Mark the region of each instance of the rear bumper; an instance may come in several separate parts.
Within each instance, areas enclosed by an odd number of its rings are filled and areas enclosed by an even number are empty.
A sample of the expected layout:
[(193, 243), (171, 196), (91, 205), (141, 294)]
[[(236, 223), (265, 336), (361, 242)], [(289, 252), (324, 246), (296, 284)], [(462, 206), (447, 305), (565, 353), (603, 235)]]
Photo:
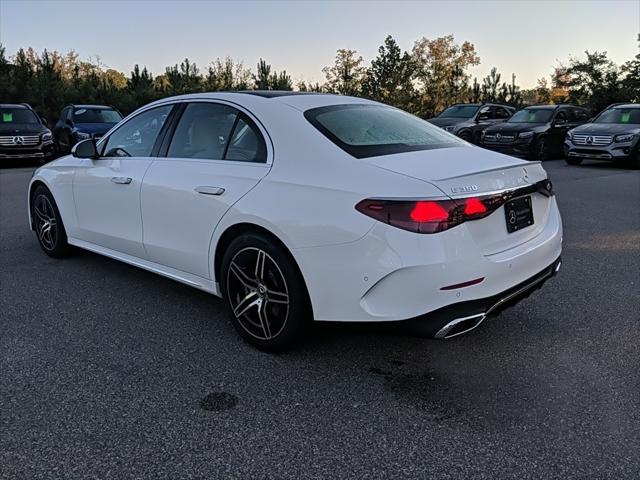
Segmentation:
[(514, 305), (528, 297), (536, 290), (542, 287), (544, 283), (557, 274), (561, 266), (561, 259), (557, 258), (552, 264), (525, 281), (505, 291), (487, 298), (463, 302), (445, 307), (421, 316), (409, 320), (406, 322), (423, 324), (431, 335), (440, 339), (448, 339), (468, 332), (476, 328), (489, 316), (498, 313), (506, 308)]

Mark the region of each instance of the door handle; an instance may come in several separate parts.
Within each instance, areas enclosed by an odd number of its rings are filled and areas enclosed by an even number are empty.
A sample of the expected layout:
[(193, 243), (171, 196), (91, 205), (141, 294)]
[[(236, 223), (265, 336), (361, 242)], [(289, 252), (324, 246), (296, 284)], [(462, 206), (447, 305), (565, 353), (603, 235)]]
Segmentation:
[(225, 191), (225, 189), (221, 187), (205, 186), (199, 186), (194, 189), (196, 192), (201, 194), (208, 195), (212, 195), (217, 196), (222, 195)]
[(120, 184), (129, 184), (132, 182), (132, 178), (130, 177), (112, 177), (111, 180), (113, 183)]

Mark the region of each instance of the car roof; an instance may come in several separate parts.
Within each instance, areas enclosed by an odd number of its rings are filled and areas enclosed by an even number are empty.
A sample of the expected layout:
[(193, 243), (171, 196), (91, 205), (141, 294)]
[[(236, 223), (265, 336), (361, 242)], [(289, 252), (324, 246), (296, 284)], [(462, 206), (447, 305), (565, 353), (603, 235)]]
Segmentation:
[(316, 107), (345, 104), (379, 104), (363, 98), (324, 93), (306, 92), (252, 91), (220, 91), (218, 92), (211, 92), (188, 94), (170, 97), (156, 101), (148, 105), (157, 105), (179, 101), (198, 100), (225, 100), (249, 109), (254, 108), (264, 109), (275, 104), (284, 104), (301, 111)]
[(614, 106), (613, 106), (609, 108), (620, 109), (634, 109), (640, 108), (640, 104), (633, 103), (630, 103), (626, 104), (617, 104)]
[(21, 109), (32, 110), (30, 106), (23, 104), (0, 104), (0, 108), (10, 108)]
[(90, 109), (88, 108), (97, 109), (114, 109), (114, 107), (103, 105), (85, 105), (71, 104), (73, 105), (68, 105), (77, 108), (81, 108)]

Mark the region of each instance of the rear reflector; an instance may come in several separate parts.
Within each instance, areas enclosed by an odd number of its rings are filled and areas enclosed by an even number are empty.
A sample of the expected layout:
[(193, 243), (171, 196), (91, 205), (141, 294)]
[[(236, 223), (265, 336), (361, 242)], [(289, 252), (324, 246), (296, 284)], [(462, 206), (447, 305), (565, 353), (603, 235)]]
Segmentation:
[(462, 288), (467, 287), (481, 283), (484, 279), (486, 277), (481, 277), (476, 279), (456, 284), (450, 285), (449, 286), (441, 287), (440, 290), (454, 290)]

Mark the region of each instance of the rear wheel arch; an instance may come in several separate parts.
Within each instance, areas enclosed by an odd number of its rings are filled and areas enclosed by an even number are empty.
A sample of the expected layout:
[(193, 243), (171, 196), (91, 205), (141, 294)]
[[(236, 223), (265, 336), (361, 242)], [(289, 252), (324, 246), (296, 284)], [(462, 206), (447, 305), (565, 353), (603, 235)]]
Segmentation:
[(221, 275), (222, 261), (226, 251), (233, 241), (241, 235), (250, 234), (254, 234), (262, 236), (271, 240), (281, 247), (296, 270), (297, 270), (304, 282), (304, 290), (306, 293), (309, 308), (312, 308), (309, 293), (304, 276), (296, 259), (284, 242), (275, 234), (266, 228), (253, 223), (240, 223), (229, 226), (220, 237), (216, 245), (213, 264), (215, 280), (220, 284)]

